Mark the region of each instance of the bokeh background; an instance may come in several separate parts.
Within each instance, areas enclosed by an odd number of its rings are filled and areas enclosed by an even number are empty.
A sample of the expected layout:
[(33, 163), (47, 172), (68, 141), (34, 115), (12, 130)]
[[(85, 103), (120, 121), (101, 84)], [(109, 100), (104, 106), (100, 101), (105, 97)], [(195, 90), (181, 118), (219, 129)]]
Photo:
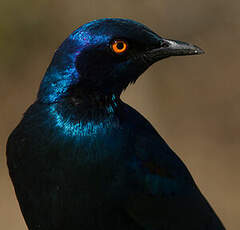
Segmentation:
[(177, 57), (164, 60), (154, 65), (139, 79), (135, 85), (128, 88), (122, 96), (124, 100), (143, 114), (156, 128), (163, 137), (185, 162), (203, 193), (221, 218), (227, 229), (232, 230), (240, 230), (240, 169), (239, 165), (240, 157), (240, 86), (239, 70), (240, 62), (240, 1), (234, 0), (180, 0), (124, 0), (120, 1), (102, 0), (89, 0), (85, 1), (75, 0), (62, 1), (58, 0), (47, 1), (15, 0), (10, 1), (0, 0), (0, 147), (0, 229), (7, 230), (27, 230), (26, 226), (17, 203), (13, 188), (9, 178), (6, 165), (5, 148), (7, 137), (21, 119), (23, 113), (35, 98), (41, 80), (55, 50), (71, 31), (83, 24), (96, 18), (109, 17), (120, 17), (133, 19), (142, 22), (164, 37), (190, 42), (198, 45), (206, 51), (206, 55), (185, 57)]

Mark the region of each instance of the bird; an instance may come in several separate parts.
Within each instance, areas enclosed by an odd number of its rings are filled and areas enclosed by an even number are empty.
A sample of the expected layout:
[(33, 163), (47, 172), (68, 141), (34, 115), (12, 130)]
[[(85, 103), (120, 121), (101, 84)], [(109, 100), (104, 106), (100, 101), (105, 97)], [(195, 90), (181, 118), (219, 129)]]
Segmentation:
[(184, 163), (168, 145), (146, 118), (119, 98), (129, 84), (133, 84), (151, 65), (163, 59), (174, 56), (195, 55), (205, 53), (198, 47), (188, 43), (161, 37), (146, 26), (133, 20), (118, 18), (103, 18), (86, 23), (71, 33), (56, 51), (42, 81), (35, 101), (25, 112), (21, 121), (9, 136), (6, 151), (8, 169), (23, 216), (29, 230), (69, 230), (73, 229), (92, 230), (224, 230), (224, 226), (207, 200), (202, 194)]

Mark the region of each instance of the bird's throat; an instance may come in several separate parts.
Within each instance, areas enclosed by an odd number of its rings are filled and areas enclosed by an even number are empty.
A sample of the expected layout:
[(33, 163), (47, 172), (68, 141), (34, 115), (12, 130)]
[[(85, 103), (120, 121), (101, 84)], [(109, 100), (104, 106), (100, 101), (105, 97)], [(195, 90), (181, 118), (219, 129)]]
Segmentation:
[(68, 99), (69, 103), (73, 106), (79, 110), (83, 113), (91, 111), (95, 113), (100, 112), (112, 113), (113, 112), (116, 110), (120, 103), (120, 98), (115, 96), (114, 94), (112, 95), (107, 96), (91, 94), (85, 94), (84, 96), (76, 95), (71, 95)]
[(63, 101), (56, 103), (50, 105), (48, 111), (48, 115), (56, 128), (60, 128), (65, 136), (88, 136), (95, 135), (103, 129), (108, 130), (111, 126), (111, 124), (116, 124), (113, 126), (118, 126), (118, 121), (116, 113), (120, 106), (121, 100), (113, 95), (111, 99), (107, 98), (84, 98), (68, 97)]

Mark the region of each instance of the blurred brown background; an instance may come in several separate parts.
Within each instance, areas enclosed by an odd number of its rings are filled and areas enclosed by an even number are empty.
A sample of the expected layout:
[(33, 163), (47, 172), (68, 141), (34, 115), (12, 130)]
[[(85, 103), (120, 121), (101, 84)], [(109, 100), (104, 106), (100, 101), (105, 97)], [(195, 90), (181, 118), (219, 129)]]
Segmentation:
[(191, 42), (198, 45), (206, 51), (206, 55), (166, 59), (156, 64), (151, 68), (132, 86), (123, 94), (122, 98), (147, 117), (170, 145), (174, 149), (187, 165), (201, 190), (210, 202), (222, 220), (228, 230), (240, 230), (240, 185), (239, 181), (240, 171), (239, 165), (240, 157), (239, 153), (240, 145), (239, 139), (240, 131), (240, 81), (239, 77), (240, 55), (240, 1), (235, 0), (180, 0), (124, 0), (120, 1), (96, 0), (81, 1), (73, 0), (64, 1), (56, 0), (49, 1), (45, 0), (37, 1), (24, 0), (0, 1), (0, 9), (0, 128), (0, 229), (7, 230), (22, 230), (26, 229), (8, 174), (6, 166), (5, 147), (8, 136), (20, 120), (24, 111), (34, 100), (41, 80), (55, 50), (71, 31), (86, 22), (97, 18), (108, 17), (121, 17), (133, 19), (142, 22), (164, 37)]

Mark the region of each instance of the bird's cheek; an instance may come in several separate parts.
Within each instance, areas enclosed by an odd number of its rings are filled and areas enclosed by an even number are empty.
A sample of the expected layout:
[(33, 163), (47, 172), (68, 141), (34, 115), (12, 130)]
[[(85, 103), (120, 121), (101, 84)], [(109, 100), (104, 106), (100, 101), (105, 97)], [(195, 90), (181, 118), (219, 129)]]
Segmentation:
[(143, 66), (130, 61), (122, 63), (120, 63), (114, 68), (113, 75), (112, 77), (116, 80), (122, 82), (123, 84), (127, 84), (131, 82), (136, 80), (141, 74), (143, 71), (144, 73), (145, 68), (143, 68)]
[(134, 61), (129, 67), (129, 68), (131, 75), (136, 75), (138, 78), (145, 70), (146, 72), (146, 68), (147, 70), (151, 64), (148, 62), (146, 62), (140, 57)]

